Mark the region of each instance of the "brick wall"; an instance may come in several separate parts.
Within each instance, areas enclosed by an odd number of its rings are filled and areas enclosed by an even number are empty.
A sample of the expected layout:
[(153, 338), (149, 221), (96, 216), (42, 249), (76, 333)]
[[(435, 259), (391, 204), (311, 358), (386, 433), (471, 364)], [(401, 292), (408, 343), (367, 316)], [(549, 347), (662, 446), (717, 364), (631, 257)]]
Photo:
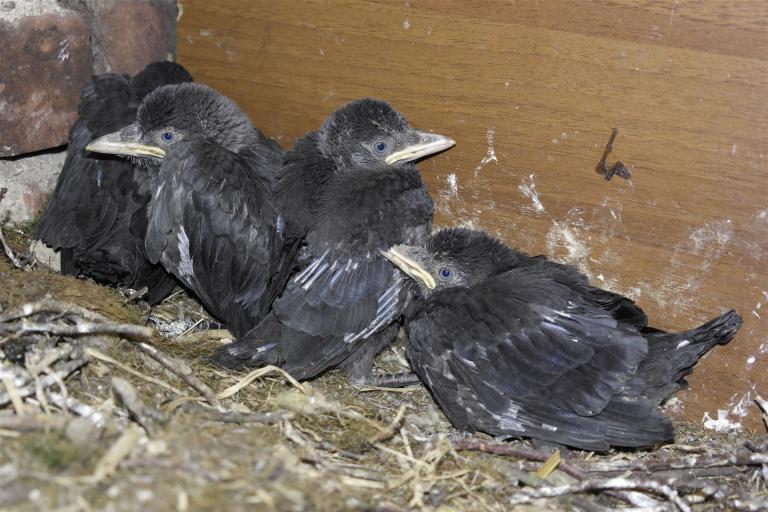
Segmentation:
[(51, 190), (63, 160), (63, 152), (69, 129), (77, 117), (80, 90), (93, 73), (112, 72), (134, 74), (150, 62), (173, 58), (175, 53), (177, 6), (174, 0), (0, 0), (0, 143), (0, 188), (7, 188), (5, 198), (0, 205), (0, 218), (20, 221), (34, 217), (42, 206), (46, 195)]

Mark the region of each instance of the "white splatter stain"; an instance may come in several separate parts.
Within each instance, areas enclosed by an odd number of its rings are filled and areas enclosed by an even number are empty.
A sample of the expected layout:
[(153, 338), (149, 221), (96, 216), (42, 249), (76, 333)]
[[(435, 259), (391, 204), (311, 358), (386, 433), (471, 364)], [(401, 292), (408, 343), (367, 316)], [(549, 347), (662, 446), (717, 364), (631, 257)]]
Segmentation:
[(480, 164), (476, 167), (475, 172), (475, 176), (477, 177), (480, 170), (486, 165), (492, 162), (499, 162), (495, 154), (494, 144), (494, 140), (495, 134), (494, 127), (490, 127), (492, 128), (488, 128), (486, 136), (488, 145), (487, 150), (486, 156), (481, 160)]
[(731, 219), (722, 220), (708, 223), (690, 232), (687, 243), (677, 247), (672, 260), (673, 266), (679, 267), (683, 265), (679, 260), (679, 251), (687, 249), (693, 255), (698, 255), (702, 257), (701, 269), (705, 271), (709, 269), (712, 263), (726, 254), (730, 243), (734, 236), (734, 231)]
[(70, 43), (68, 39), (63, 39), (59, 44), (59, 50), (57, 56), (58, 60), (60, 64), (69, 58), (70, 54), (69, 53)]
[(712, 244), (722, 247), (729, 242), (733, 236), (733, 229), (731, 219), (724, 220), (706, 224), (690, 233), (689, 238), (693, 244), (692, 249), (694, 254), (698, 254), (704, 249)]
[(705, 412), (702, 420), (704, 428), (721, 432), (725, 432), (740, 431), (742, 427), (740, 422), (730, 421), (728, 411), (721, 409), (717, 411), (717, 419), (711, 418), (708, 412)]
[(409, 20), (406, 17), (403, 23), (403, 27), (405, 31), (408, 31), (410, 26)]
[(213, 31), (209, 29), (201, 29), (199, 32), (201, 36), (206, 37), (210, 37), (213, 35)]
[(752, 403), (752, 390), (749, 390), (744, 394), (740, 398), (737, 403), (736, 401), (738, 394), (733, 395), (729, 400), (728, 403), (731, 408), (730, 410), (730, 414), (743, 418), (749, 414)]
[(601, 273), (596, 276), (596, 278), (602, 282), (606, 281), (605, 280), (605, 278), (603, 274)]
[(447, 181), (449, 186), (448, 193), (449, 197), (458, 198), (458, 187), (457, 178), (456, 174), (448, 174)]
[(749, 371), (756, 361), (756, 357), (753, 355), (752, 355), (747, 358), (746, 365), (746, 366)]
[(731, 154), (733, 157), (736, 153), (737, 148), (737, 144), (734, 143), (732, 146), (731, 150)]
[[(588, 265), (589, 257), (589, 250), (585, 242), (580, 239), (581, 231), (574, 223), (566, 221), (562, 222), (553, 221), (553, 225), (546, 236), (546, 244), (548, 256), (553, 260), (574, 265), (580, 270), (589, 276), (589, 269)], [(561, 248), (565, 250), (565, 255), (560, 250)]]
[(524, 178), (522, 183), (518, 186), (518, 189), (522, 195), (530, 199), (534, 210), (538, 212), (544, 212), (545, 208), (541, 202), (536, 191), (536, 186), (534, 181), (535, 175), (533, 173), (529, 175), (527, 182)]
[(759, 347), (759, 354), (763, 355), (767, 353), (768, 353), (768, 342), (763, 342)]

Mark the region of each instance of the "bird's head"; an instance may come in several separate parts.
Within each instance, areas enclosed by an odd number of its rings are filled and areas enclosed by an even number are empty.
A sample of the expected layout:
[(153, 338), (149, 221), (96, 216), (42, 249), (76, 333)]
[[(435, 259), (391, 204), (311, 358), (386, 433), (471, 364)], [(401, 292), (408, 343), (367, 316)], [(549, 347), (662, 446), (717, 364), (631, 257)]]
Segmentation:
[(416, 281), (425, 296), (442, 289), (456, 287), (469, 287), (482, 282), (496, 274), (509, 268), (515, 260), (515, 254), (499, 240), (482, 231), (459, 228), (448, 228), (432, 233), (423, 246), (415, 246), (399, 245), (382, 252), (382, 255)]
[(319, 130), (319, 142), (320, 150), (325, 157), (335, 160), (342, 169), (377, 169), (383, 165), (398, 166), (424, 158), (452, 147), (456, 143), (451, 139), (441, 135), (423, 132), (410, 127), (404, 117), (385, 101), (376, 99), (366, 98), (350, 102), (340, 108), (328, 117)]
[(146, 96), (139, 107), (136, 122), (116, 132), (104, 136), (85, 146), (88, 151), (134, 157), (150, 165), (158, 165), (186, 139), (206, 140), (219, 145), (232, 152), (238, 152), (253, 143), (256, 132), (248, 118), (233, 101), (204, 85), (191, 83), (168, 85), (156, 89)]

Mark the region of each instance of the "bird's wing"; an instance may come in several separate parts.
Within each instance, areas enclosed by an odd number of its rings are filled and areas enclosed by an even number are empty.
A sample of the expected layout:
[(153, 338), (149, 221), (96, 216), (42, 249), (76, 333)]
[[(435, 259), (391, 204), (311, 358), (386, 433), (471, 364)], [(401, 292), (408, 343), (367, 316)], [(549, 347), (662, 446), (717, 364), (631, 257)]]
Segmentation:
[[(38, 236), (46, 243), (56, 248), (68, 248), (82, 243), (89, 244), (98, 240), (111, 230), (120, 214), (126, 209), (137, 186), (132, 183), (133, 178), (132, 165), (127, 161), (114, 156), (89, 154), (83, 149), (91, 140), (132, 122), (135, 116), (135, 107), (130, 106), (130, 94), (127, 80), (120, 75), (104, 74), (95, 77), (84, 86), (79, 107), (80, 118), (70, 131), (67, 155), (53, 195), (41, 219)], [(129, 190), (120, 190), (127, 186)]]
[(621, 388), (647, 354), (647, 343), (634, 329), (620, 324), (608, 313), (584, 300), (570, 288), (557, 284), (536, 269), (514, 269), (495, 281), (472, 288), (452, 288), (434, 295), (409, 326), (409, 334), (415, 355), (415, 365), (428, 373), (436, 374), (432, 367), (451, 374), (454, 385), (471, 387), (483, 403), (493, 411), (501, 414), (511, 402), (540, 401), (586, 416), (598, 414)]
[(647, 314), (629, 298), (616, 293), (591, 286), (587, 277), (575, 267), (551, 261), (544, 256), (537, 256), (529, 259), (529, 264), (545, 267), (551, 273), (553, 280), (561, 284), (580, 290), (583, 296), (601, 308), (607, 311), (617, 320), (638, 327), (645, 327), (647, 323)]
[(329, 245), (325, 250), (300, 272), (291, 278), (282, 295), (275, 303), (274, 310), (283, 323), (293, 329), (315, 336), (339, 336), (349, 343), (368, 338), (372, 334), (398, 317), (407, 304), (407, 296), (404, 280), (389, 262), (376, 253), (342, 256)]
[(181, 158), (168, 159), (165, 163), (151, 204), (145, 244), (150, 261), (161, 261), (165, 267), (195, 291), (211, 312), (225, 322), (236, 336), (253, 326), (263, 312), (264, 305), (262, 299), (270, 278), (273, 250), (276, 239), (274, 212), (271, 198), (256, 169), (251, 168), (248, 156), (236, 155), (214, 144), (200, 143)]
[(287, 326), (310, 335), (340, 337), (349, 343), (365, 339), (400, 316), (407, 304), (408, 296), (405, 278), (378, 252), (398, 243), (415, 243), (429, 230), (433, 205), (416, 171), (406, 172), (380, 170), (337, 176), (327, 184), (322, 201), (314, 211), (304, 250), (305, 267), (290, 280), (282, 296), (275, 302), (274, 310)]
[(88, 156), (83, 149), (93, 138), (82, 120), (71, 129), (69, 149), (53, 195), (42, 216), (38, 229), (38, 236), (47, 244), (55, 248), (69, 248), (81, 243), (89, 243), (105, 235), (114, 225), (124, 206), (119, 191), (112, 186), (116, 181), (125, 179), (121, 174), (127, 173), (130, 181), (132, 174), (131, 163), (110, 157), (102, 158)]

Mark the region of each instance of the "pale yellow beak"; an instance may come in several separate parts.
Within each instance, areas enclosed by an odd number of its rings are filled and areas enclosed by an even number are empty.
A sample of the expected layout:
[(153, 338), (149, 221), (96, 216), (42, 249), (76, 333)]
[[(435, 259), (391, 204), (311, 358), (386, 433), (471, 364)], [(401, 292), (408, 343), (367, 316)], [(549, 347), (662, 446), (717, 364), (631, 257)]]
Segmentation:
[(103, 136), (95, 140), (86, 146), (86, 150), (92, 152), (117, 155), (132, 156), (149, 156), (159, 158), (164, 158), (166, 152), (161, 148), (143, 144), (134, 141), (124, 140), (120, 130)]
[(431, 290), (436, 288), (436, 280), (418, 263), (399, 250), (396, 246), (386, 251), (379, 251), (383, 256), (409, 276), (423, 283), (427, 288)]
[(402, 162), (411, 162), (434, 154), (450, 148), (455, 145), (455, 141), (447, 137), (433, 133), (419, 132), (420, 138), (419, 143), (413, 144), (406, 147), (389, 155), (385, 158), (385, 162), (389, 165)]

